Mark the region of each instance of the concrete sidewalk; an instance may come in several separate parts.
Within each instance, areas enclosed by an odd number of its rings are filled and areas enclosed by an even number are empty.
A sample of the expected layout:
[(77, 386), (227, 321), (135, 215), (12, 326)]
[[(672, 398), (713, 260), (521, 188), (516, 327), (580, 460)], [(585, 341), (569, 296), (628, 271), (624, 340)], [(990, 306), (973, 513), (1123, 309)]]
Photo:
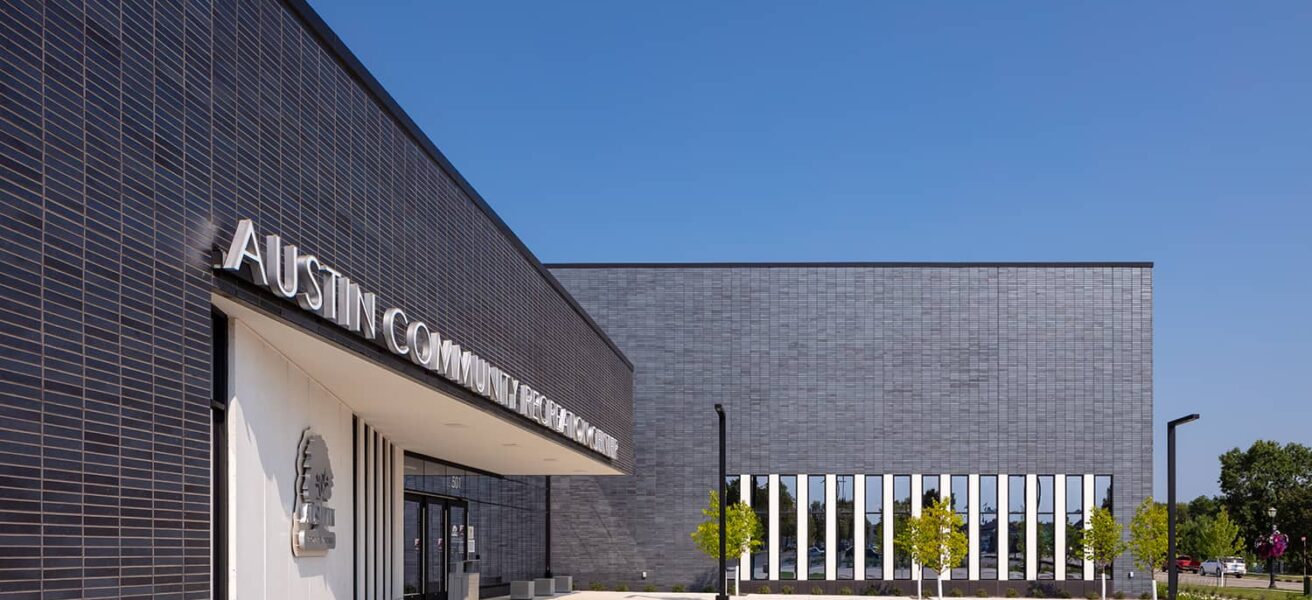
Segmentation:
[[(577, 591), (565, 594), (557, 594), (551, 599), (588, 600), (714, 600), (715, 593), (638, 592), (594, 591)], [(831, 600), (843, 598), (854, 600), (860, 598), (883, 598), (891, 600), (910, 600), (910, 596), (817, 595), (807, 594), (766, 594), (752, 593), (748, 595), (731, 597), (737, 600)], [(926, 586), (925, 592), (929, 598), (935, 598), (932, 586)], [(494, 598), (486, 598), (482, 600), (508, 600), (508, 595)], [(945, 600), (958, 600), (949, 597), (945, 596)], [(995, 600), (1016, 600), (999, 598)], [(979, 600), (977, 596), (968, 597)]]

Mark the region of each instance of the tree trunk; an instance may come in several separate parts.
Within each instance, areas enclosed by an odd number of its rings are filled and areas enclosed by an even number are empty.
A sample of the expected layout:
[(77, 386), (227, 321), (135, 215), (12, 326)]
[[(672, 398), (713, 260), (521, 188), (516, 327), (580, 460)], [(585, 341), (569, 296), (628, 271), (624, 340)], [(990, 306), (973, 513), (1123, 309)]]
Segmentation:
[(1101, 600), (1107, 600), (1106, 589), (1106, 571), (1108, 567), (1104, 566), (1101, 576), (1100, 580), (1101, 588)]
[(921, 569), (920, 575), (917, 579), (917, 598), (923, 600), (923, 584), (924, 570), (923, 565)]
[(941, 572), (936, 580), (937, 584), (937, 592), (938, 600), (943, 600), (943, 592)]
[(1158, 594), (1157, 587), (1155, 579), (1155, 570), (1150, 570), (1150, 583), (1152, 587), (1152, 600), (1158, 600)]

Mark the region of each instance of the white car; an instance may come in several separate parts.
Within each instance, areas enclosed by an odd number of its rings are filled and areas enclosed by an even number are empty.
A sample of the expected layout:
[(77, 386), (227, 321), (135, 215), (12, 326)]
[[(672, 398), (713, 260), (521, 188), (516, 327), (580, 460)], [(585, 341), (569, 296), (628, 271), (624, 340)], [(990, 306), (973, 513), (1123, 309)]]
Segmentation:
[(1226, 557), (1221, 559), (1210, 559), (1201, 563), (1199, 571), (1201, 575), (1220, 576), (1223, 570), (1226, 575), (1241, 578), (1246, 574), (1246, 565), (1243, 559), (1239, 557)]

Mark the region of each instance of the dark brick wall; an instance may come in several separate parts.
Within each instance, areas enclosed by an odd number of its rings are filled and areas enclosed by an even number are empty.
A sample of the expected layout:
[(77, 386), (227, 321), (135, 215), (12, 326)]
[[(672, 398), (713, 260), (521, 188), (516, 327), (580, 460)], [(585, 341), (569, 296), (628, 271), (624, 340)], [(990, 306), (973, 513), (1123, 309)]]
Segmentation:
[[(554, 563), (559, 570), (601, 580), (635, 579), (644, 569), (659, 586), (709, 580), (711, 563), (689, 541), (717, 472), (715, 403), (723, 403), (729, 415), (730, 473), (1094, 473), (1115, 475), (1115, 513), (1124, 524), (1152, 487), (1152, 272), (1147, 266), (923, 267), (848, 267), (822, 268), (553, 268), (554, 272), (635, 363), (635, 475), (621, 478), (556, 478), (553, 483)], [(1134, 587), (1123, 578), (1134, 567), (1124, 559), (1115, 568), (1120, 585)]]
[[(209, 597), (210, 293), (217, 288), (209, 251), (243, 216), (254, 219), (261, 233), (279, 233), (380, 294), (380, 304), (402, 306), (620, 438), (619, 468), (631, 469), (631, 369), (454, 172), (408, 129), (367, 75), (354, 76), (321, 27), (302, 4), (265, 0), (197, 2), (54, 2), (2, 0), (0, 12), (3, 70), (0, 248), (0, 374), (0, 597)], [(241, 287), (224, 281), (225, 294)]]

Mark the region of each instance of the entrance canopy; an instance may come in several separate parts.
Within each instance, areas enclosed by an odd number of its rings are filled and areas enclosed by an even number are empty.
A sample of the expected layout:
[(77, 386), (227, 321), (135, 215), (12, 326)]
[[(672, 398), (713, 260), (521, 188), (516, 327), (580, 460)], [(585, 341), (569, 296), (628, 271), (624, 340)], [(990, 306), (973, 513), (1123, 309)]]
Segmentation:
[(404, 449), (501, 475), (619, 475), (623, 472), (611, 466), (604, 457), (536, 426), (517, 422), (512, 414), (498, 414), (497, 407), (464, 401), (270, 316), (247, 305), (213, 293), (211, 302), (230, 317), (242, 321), (261, 338), (320, 383), (368, 423)]

